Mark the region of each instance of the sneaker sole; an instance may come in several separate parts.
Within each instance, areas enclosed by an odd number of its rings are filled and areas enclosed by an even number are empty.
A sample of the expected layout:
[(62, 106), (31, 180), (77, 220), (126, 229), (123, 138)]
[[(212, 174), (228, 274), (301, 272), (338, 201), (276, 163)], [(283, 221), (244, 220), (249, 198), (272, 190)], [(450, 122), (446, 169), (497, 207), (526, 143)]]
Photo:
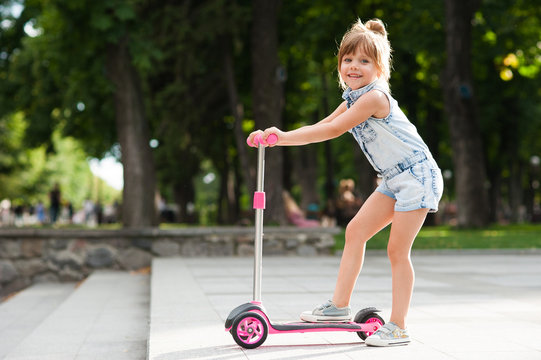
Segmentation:
[(403, 345), (407, 345), (412, 341), (410, 340), (399, 340), (393, 341), (385, 340), (375, 339), (369, 340), (368, 338), (365, 342), (366, 346), (382, 347), (399, 346)]

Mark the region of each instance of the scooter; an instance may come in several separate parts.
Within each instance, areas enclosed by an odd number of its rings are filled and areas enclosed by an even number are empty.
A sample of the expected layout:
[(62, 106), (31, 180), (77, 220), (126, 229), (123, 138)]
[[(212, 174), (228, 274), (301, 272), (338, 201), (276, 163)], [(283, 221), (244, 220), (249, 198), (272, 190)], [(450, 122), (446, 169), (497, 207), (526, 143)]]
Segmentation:
[(263, 344), (269, 334), (303, 333), (318, 332), (355, 332), (363, 341), (386, 322), (376, 313), (381, 311), (373, 307), (360, 310), (356, 315), (353, 322), (321, 322), (317, 323), (305, 322), (271, 323), (261, 302), (262, 257), (263, 239), (263, 211), (265, 207), (264, 177), (265, 155), (265, 147), (276, 143), (278, 139), (275, 134), (271, 134), (265, 141), (259, 134), (254, 139), (254, 145), (247, 140), (249, 146), (258, 147), (257, 180), (257, 187), (254, 194), (253, 205), (255, 212), (254, 266), (253, 281), (253, 298), (251, 302), (240, 305), (230, 312), (225, 323), (225, 330), (231, 333), (236, 343), (245, 349), (254, 349)]

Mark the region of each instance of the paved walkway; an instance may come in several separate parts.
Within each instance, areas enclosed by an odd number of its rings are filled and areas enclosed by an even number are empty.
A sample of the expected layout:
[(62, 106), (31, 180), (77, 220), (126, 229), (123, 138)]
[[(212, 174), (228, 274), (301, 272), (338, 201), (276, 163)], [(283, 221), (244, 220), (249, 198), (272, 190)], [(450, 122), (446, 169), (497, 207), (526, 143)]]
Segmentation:
[(17, 301), (8, 301), (0, 305), (0, 359), (4, 359), (6, 355), (14, 349), (44, 321), (73, 291), (74, 287), (73, 283), (62, 284), (54, 283), (43, 283), (34, 285), (17, 295)]
[[(409, 346), (390, 348), (373, 348), (365, 346), (355, 333), (323, 333), (270, 335), (261, 347), (251, 350), (241, 349), (224, 329), (224, 320), (232, 309), (240, 304), (252, 300), (252, 258), (155, 259), (153, 264), (150, 337), (148, 355), (153, 360), (174, 359), (253, 360), (342, 359), (486, 359), (541, 359), (541, 254), (537, 252), (532, 254), (452, 252), (435, 254), (416, 252), (413, 256), (416, 273), (416, 286), (409, 316), (409, 327), (413, 342)], [(263, 302), (272, 321), (296, 320), (300, 312), (310, 309), (332, 296), (339, 261), (337, 257), (296, 258), (270, 258), (263, 260)], [(388, 261), (384, 254), (369, 253), (351, 303), (354, 311), (370, 306), (381, 307), (384, 320), (389, 318), (391, 307), (391, 279)]]
[(0, 326), (0, 359), (11, 360), (94, 360), (100, 359), (123, 360), (136, 360), (145, 358), (148, 332), (149, 275), (132, 275), (126, 272), (96, 271), (73, 292), (74, 284), (39, 284), (24, 291), (0, 306), (0, 325), (6, 320), (6, 326)]

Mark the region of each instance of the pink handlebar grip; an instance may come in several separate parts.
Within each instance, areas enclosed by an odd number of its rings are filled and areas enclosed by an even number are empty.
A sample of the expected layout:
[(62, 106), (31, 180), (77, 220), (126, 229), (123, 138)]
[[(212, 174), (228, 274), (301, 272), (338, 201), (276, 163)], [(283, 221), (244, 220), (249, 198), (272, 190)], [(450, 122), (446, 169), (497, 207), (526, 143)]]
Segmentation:
[(270, 134), (267, 138), (267, 140), (266, 140), (269, 145), (273, 145), (277, 143), (278, 139), (278, 136), (275, 134)]
[(252, 147), (256, 147), (260, 145), (266, 145), (264, 146), (272, 145), (276, 144), (278, 140), (278, 136), (275, 134), (271, 134), (267, 137), (266, 141), (262, 139), (262, 138), (261, 134), (257, 134), (254, 138), (254, 139), (253, 143), (250, 143), (248, 138), (247, 140), (247, 144)]

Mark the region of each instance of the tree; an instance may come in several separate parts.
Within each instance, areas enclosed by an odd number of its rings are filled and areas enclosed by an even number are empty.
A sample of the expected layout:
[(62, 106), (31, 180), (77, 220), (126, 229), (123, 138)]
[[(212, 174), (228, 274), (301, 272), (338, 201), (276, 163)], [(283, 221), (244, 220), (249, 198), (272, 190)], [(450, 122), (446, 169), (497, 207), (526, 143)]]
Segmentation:
[[(534, 212), (536, 185), (535, 155), (539, 156), (541, 123), (538, 76), (541, 67), (539, 41), (539, 6), (524, 0), (509, 2), (485, 1), (446, 9), (443, 2), (424, 0), (402, 0), (390, 3), (379, 0), (353, 1), (297, 0), (288, 2), (236, 0), (154, 1), (26, 0), (23, 12), (17, 19), (2, 13), (0, 71), (3, 81), (0, 93), (0, 163), (4, 178), (23, 165), (24, 147), (44, 146), (49, 152), (55, 149), (51, 140), (52, 129), (63, 128), (63, 133), (81, 139), (89, 155), (99, 156), (135, 127), (119, 130), (116, 119), (116, 101), (140, 105), (132, 112), (142, 114), (137, 121), (150, 122), (136, 137), (146, 153), (149, 136), (159, 141), (159, 146), (152, 150), (158, 173), (160, 192), (180, 205), (182, 220), (196, 221), (185, 216), (193, 203), (204, 197), (196, 191), (217, 191), (204, 200), (212, 199), (214, 207), (208, 221), (232, 223), (238, 215), (240, 205), (248, 207), (256, 152), (245, 145), (246, 133), (255, 127), (279, 126), (287, 130), (320, 120), (342, 101), (336, 81), (336, 46), (347, 27), (359, 17), (364, 21), (376, 16), (384, 20), (393, 46), (394, 67), (390, 90), (428, 145), (446, 176), (444, 202), (458, 200), (461, 226), (491, 207), (493, 221), (504, 212), (511, 221), (521, 220), (525, 203), (530, 215)], [(295, 148), (269, 149), (267, 160), (267, 182), (270, 220), (283, 223), (270, 212), (282, 214), (281, 187), (289, 189), (302, 205), (332, 197), (336, 182), (345, 177), (354, 178), (364, 196), (374, 190), (372, 170), (360, 165), (364, 156), (348, 134), (330, 142)], [(14, 114), (27, 122), (24, 141), (12, 141)], [(205, 176), (202, 171), (216, 174), (216, 182), (207, 187), (193, 186)], [(472, 197), (490, 190), (490, 207)], [(25, 34), (24, 27), (34, 25), (34, 37)], [(143, 186), (137, 192), (153, 193)], [(122, 57), (125, 67), (114, 63)], [(12, 2), (0, 0), (2, 6)]]
[[(280, 63), (278, 56), (278, 17), (281, 0), (256, 0), (253, 2), (252, 35), (251, 42), (253, 111), (256, 127), (262, 129), (274, 126), (282, 128), (282, 112), (284, 104), (283, 91), (283, 83), (285, 79), (285, 69)], [(266, 186), (274, 190), (268, 193), (269, 203), (282, 204), (283, 178), (283, 151), (279, 146), (269, 151), (266, 161)], [(268, 209), (266, 213), (271, 222), (286, 223), (282, 206), (273, 206)]]
[(130, 228), (153, 226), (157, 225), (157, 220), (154, 201), (156, 185), (154, 163), (149, 144), (150, 138), (148, 122), (145, 117), (144, 104), (137, 72), (132, 62), (128, 47), (129, 41), (129, 34), (117, 41), (119, 42), (109, 44), (107, 51), (107, 73), (115, 87), (115, 109), (116, 127), (122, 155), (122, 161), (124, 168), (124, 180), (122, 210), (124, 226)]
[(68, 2), (56, 1), (28, 0), (23, 13), (33, 14), (31, 20), (42, 32), (37, 36), (24, 39), (22, 48), (11, 59), (12, 85), (15, 93), (15, 108), (23, 110), (31, 125), (27, 134), (30, 142), (36, 144), (50, 141), (52, 130), (59, 124), (63, 124), (64, 133), (83, 140), (85, 147), (92, 155), (99, 156), (112, 146), (118, 133), (124, 167), (123, 223), (127, 227), (137, 227), (152, 226), (156, 224), (154, 200), (155, 185), (153, 161), (150, 153), (148, 128), (144, 112), (144, 105), (135, 64), (140, 67), (144, 66), (146, 58), (152, 56), (152, 52), (139, 53), (134, 57), (130, 49), (140, 46), (137, 40), (138, 11), (143, 11), (141, 1), (129, 2), (120, 0), (105, 2), (78, 0)]
[(458, 210), (458, 226), (475, 226), (479, 227), (487, 224), (489, 219), (489, 208), (486, 186), (486, 173), (482, 141), (478, 125), (478, 113), (476, 107), (472, 70), (471, 57), (472, 30), (471, 25), (474, 12), (478, 5), (477, 1), (467, 1), (445, 0), (446, 18), (446, 48), (447, 60), (443, 85), (446, 112), (449, 121), (451, 141), (455, 170), (456, 199)]
[[(234, 5), (225, 6), (224, 0), (207, 0), (195, 2), (182, 2), (168, 1), (158, 4), (150, 11), (148, 40), (160, 50), (160, 57), (154, 59), (151, 69), (145, 73), (146, 92), (152, 116), (153, 136), (160, 142), (155, 151), (161, 192), (164, 197), (174, 201), (179, 207), (179, 221), (192, 223), (196, 220), (189, 210), (197, 200), (195, 180), (203, 169), (202, 163), (211, 159), (213, 171), (219, 172), (216, 180), (220, 182), (220, 193), (216, 203), (220, 204), (217, 221), (224, 222), (234, 221), (238, 215), (238, 195), (229, 190), (235, 187), (237, 161), (233, 146), (233, 130), (242, 143), (236, 147), (244, 150), (246, 145), (242, 131), (242, 114), (236, 114), (234, 122), (227, 111), (239, 109), (239, 98), (235, 82), (234, 56), (232, 46), (232, 40), (238, 17)], [(231, 106), (231, 95), (236, 96), (235, 105)], [(205, 171), (210, 167), (205, 164)]]
[(539, 133), (541, 129), (541, 112), (538, 75), (541, 70), (541, 49), (538, 44), (540, 31), (540, 8), (535, 4), (525, 1), (507, 2), (484, 2), (473, 18), (474, 30), (474, 73), (481, 112), (481, 127), (485, 146), (490, 189), (491, 221), (509, 220), (513, 222), (528, 220), (534, 218), (535, 206), (535, 159), (541, 152)]

